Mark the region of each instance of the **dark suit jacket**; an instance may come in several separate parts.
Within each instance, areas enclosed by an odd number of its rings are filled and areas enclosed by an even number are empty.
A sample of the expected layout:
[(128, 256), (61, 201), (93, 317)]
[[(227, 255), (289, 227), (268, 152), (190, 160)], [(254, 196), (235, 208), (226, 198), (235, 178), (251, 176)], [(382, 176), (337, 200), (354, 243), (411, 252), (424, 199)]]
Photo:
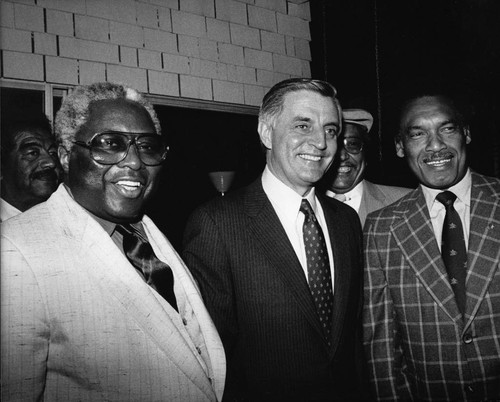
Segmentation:
[(459, 312), (434, 233), (424, 196), (420, 187), (408, 194), (392, 205), (369, 215), (365, 225), (365, 288), (364, 337), (372, 385), (378, 400), (452, 400), (500, 400), (500, 180), (473, 173), (472, 180), (466, 287), (467, 301), (464, 321)]
[(325, 214), (334, 254), (334, 310), (330, 348), (325, 341), (303, 270), (290, 242), (259, 180), (248, 187), (214, 200), (198, 209), (191, 217), (185, 232), (183, 257), (200, 285), (205, 302), (223, 341), (228, 361), (225, 400), (318, 401), (360, 399), (361, 343), (358, 334), (362, 278), (361, 259), (361, 236), (359, 220), (354, 210), (337, 201), (318, 195)]

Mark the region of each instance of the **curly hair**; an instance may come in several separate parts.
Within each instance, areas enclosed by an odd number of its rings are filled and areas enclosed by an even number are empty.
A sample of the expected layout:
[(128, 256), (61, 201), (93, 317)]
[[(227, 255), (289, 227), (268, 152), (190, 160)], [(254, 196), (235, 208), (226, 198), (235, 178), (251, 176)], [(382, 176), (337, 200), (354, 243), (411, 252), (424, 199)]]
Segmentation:
[(56, 139), (66, 150), (71, 150), (75, 136), (79, 129), (87, 122), (89, 115), (90, 105), (94, 102), (102, 100), (119, 99), (123, 99), (136, 102), (144, 107), (149, 114), (155, 127), (157, 134), (161, 134), (160, 124), (157, 116), (152, 104), (140, 93), (135, 89), (119, 84), (107, 82), (99, 82), (88, 85), (80, 86), (75, 88), (63, 98), (62, 104), (56, 115), (54, 128)]

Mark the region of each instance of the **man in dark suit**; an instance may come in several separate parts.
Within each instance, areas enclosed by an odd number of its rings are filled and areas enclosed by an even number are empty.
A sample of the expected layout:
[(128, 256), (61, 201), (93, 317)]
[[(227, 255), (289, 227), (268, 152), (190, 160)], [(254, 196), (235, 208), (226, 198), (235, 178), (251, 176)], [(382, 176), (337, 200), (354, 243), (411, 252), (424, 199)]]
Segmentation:
[[(212, 201), (194, 212), (186, 228), (183, 256), (200, 285), (204, 299), (223, 341), (228, 360), (225, 400), (286, 401), (322, 401), (359, 399), (360, 361), (357, 352), (362, 348), (358, 335), (361, 289), (361, 237), (359, 221), (353, 209), (315, 192), (314, 186), (331, 164), (337, 147), (337, 136), (341, 129), (341, 112), (334, 88), (326, 82), (308, 79), (290, 79), (277, 84), (264, 97), (259, 116), (258, 132), (266, 153), (267, 165), (261, 177), (248, 187)], [(321, 268), (311, 273), (311, 259), (305, 256), (317, 239), (309, 239), (302, 229), (313, 221), (322, 228), (315, 233), (324, 240), (321, 253)], [(318, 307), (315, 286), (323, 286), (324, 306)], [(314, 274), (323, 273), (321, 285)], [(304, 212), (303, 206), (311, 207), (314, 213)]]
[(466, 146), (472, 140), (469, 127), (456, 101), (441, 95), (418, 95), (404, 104), (401, 115), (399, 133), (396, 139), (397, 156), (405, 157), (420, 186), (390, 206), (369, 215), (365, 225), (365, 280), (364, 339), (372, 388), (378, 400), (461, 401), (500, 400), (500, 180), (475, 173), (468, 168)]
[(369, 133), (373, 123), (373, 117), (368, 111), (361, 109), (343, 109), (343, 133), (341, 137), (342, 141), (337, 152), (337, 161), (325, 176), (323, 180), (327, 189), (326, 195), (340, 200), (355, 209), (358, 213), (362, 226), (368, 214), (391, 204), (411, 190), (407, 188), (375, 184), (365, 179), (367, 163), (366, 159), (369, 140)]

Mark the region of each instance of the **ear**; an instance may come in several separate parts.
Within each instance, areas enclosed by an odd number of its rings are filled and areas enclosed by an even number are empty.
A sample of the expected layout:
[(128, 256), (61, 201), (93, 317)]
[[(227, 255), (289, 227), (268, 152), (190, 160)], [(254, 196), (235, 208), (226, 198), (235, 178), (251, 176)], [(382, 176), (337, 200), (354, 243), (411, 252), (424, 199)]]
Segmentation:
[(258, 132), (262, 143), (267, 149), (271, 149), (272, 147), (272, 133), (273, 129), (272, 126), (265, 122), (261, 121), (259, 121), (258, 126)]
[(396, 153), (398, 157), (403, 158), (404, 158), (405, 154), (403, 145), (402, 140), (400, 136), (398, 136), (395, 140)]
[(463, 131), (466, 138), (466, 144), (469, 144), (471, 141), (472, 140), (470, 132), (470, 128), (469, 126), (465, 126)]
[(72, 154), (68, 151), (66, 149), (63, 145), (59, 145), (58, 148), (58, 155), (60, 163), (65, 174), (67, 174), (69, 169), (69, 164), (70, 154)]

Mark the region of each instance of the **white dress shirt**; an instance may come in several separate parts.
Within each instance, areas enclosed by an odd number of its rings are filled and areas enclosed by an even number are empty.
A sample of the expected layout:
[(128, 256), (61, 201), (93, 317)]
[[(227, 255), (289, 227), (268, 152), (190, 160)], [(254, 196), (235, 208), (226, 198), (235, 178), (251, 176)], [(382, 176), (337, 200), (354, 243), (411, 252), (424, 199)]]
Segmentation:
[[(362, 197), (364, 188), (364, 179), (354, 187), (354, 188), (347, 192), (343, 194), (347, 199), (343, 202), (348, 205), (352, 208), (357, 212), (359, 212)], [(336, 193), (330, 190), (326, 190), (326, 195), (332, 198), (335, 198)]]
[(308, 280), (307, 266), (307, 262), (302, 230), (305, 217), (300, 211), (300, 207), (303, 197), (308, 200), (323, 231), (328, 253), (332, 280), (332, 289), (334, 289), (333, 284), (334, 275), (333, 254), (329, 235), (322, 207), (315, 195), (315, 190), (313, 187), (306, 197), (301, 196), (274, 176), (266, 165), (262, 178), (262, 182), (263, 188), (273, 207), (276, 212), (298, 258), (305, 274), (306, 280)]
[[(470, 209), (471, 187), (471, 175), (469, 169), (462, 180), (448, 189), (445, 189), (454, 193), (457, 197), (454, 206), (460, 217), (464, 232), (464, 237), (466, 240), (466, 247), (468, 250), (468, 242), (470, 226)], [(439, 249), (441, 249), (442, 228), (446, 212), (444, 205), (440, 202), (436, 200), (436, 196), (445, 190), (443, 189), (432, 189), (421, 184), (424, 195), (429, 212), (433, 228), (435, 234)]]

